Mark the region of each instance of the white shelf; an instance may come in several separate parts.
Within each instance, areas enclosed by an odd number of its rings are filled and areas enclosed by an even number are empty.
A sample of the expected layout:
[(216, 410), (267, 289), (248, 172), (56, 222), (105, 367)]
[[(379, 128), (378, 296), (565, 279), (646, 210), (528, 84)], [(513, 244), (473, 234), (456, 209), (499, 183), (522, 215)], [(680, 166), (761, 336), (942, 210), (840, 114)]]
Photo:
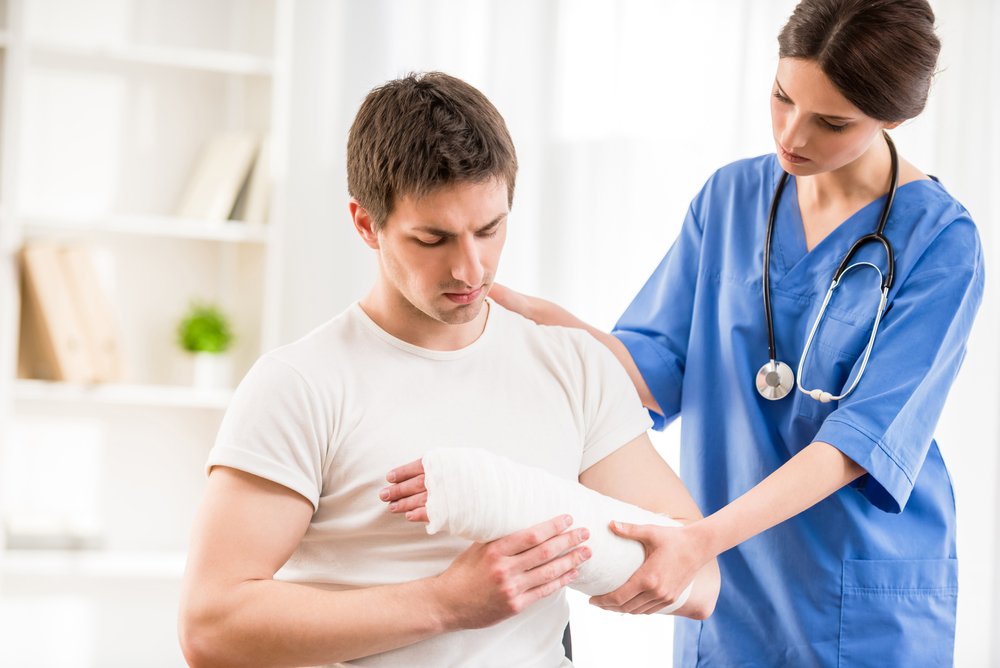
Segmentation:
[(211, 221), (164, 216), (140, 215), (130, 216), (118, 215), (103, 217), (62, 217), (27, 214), (19, 217), (24, 232), (55, 232), (93, 234), (115, 234), (169, 238), (220, 241), (240, 243), (267, 243), (271, 229), (265, 224), (234, 221)]
[(5, 577), (56, 577), (116, 579), (181, 579), (187, 555), (181, 552), (130, 552), (54, 550), (8, 550), (0, 555), (0, 573)]
[(32, 56), (55, 56), (89, 60), (185, 69), (226, 74), (269, 77), (273, 73), (274, 65), (271, 59), (250, 54), (216, 50), (130, 45), (93, 45), (35, 41), (27, 45)]
[(48, 402), (75, 403), (86, 402), (103, 404), (174, 408), (172, 407), (225, 410), (232, 395), (232, 389), (211, 390), (180, 386), (151, 385), (109, 384), (86, 385), (64, 382), (20, 379), (14, 382), (13, 395), (16, 402)]

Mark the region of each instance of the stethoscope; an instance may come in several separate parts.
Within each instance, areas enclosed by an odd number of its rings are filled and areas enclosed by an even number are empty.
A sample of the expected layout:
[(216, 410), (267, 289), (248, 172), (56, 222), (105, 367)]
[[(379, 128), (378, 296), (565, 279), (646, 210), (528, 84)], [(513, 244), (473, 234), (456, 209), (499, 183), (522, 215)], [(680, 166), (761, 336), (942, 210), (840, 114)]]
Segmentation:
[[(847, 396), (855, 389), (865, 370), (893, 280), (894, 268), (894, 258), (892, 246), (883, 233), (897, 189), (899, 170), (897, 153), (893, 142), (888, 134), (884, 134), (891, 154), (891, 182), (876, 231), (861, 237), (852, 246), (837, 269), (822, 305), (810, 331), (799, 361), (797, 373), (793, 375), (791, 368), (783, 362), (777, 360), (770, 300), (769, 261), (775, 217), (779, 201), (787, 181), (789, 174), (783, 173), (771, 201), (763, 260), (763, 296), (768, 335), (769, 360), (756, 374), (756, 387), (761, 396), (769, 400), (779, 400), (787, 396), (794, 386), (812, 398), (823, 403), (840, 400)], [(802, 385), (803, 368), (812, 343), (834, 291), (846, 273), (862, 266), (872, 267), (879, 274), (881, 286), (881, 299), (858, 373), (848, 388), (838, 395), (819, 389), (807, 389)], [(885, 274), (874, 264), (864, 261), (849, 265), (851, 259), (862, 246), (873, 241), (881, 243), (887, 255), (887, 270)]]

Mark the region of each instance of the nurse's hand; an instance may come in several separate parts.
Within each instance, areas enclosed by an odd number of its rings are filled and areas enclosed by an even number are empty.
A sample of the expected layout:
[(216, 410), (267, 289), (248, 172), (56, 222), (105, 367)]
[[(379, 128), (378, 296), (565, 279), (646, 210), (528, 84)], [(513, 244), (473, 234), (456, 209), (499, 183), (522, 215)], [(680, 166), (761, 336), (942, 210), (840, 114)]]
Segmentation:
[(427, 500), (427, 491), (424, 483), (425, 478), (422, 460), (418, 459), (403, 466), (394, 469), (387, 474), (386, 480), (392, 484), (380, 490), (379, 497), (382, 501), (389, 503), (388, 511), (396, 514), (405, 513), (406, 520), (416, 522), (429, 522), (426, 506)]
[[(655, 525), (640, 525), (612, 522), (610, 527), (614, 534), (641, 542), (646, 552), (646, 560), (625, 583), (615, 591), (590, 599), (590, 603), (607, 610), (633, 614), (653, 614), (675, 602), (690, 582), (694, 581), (698, 571), (711, 559), (700, 557), (701, 550), (685, 527), (666, 527)], [(698, 594), (696, 585), (692, 598)], [(683, 614), (684, 607), (679, 612)]]
[(495, 282), (488, 292), (489, 297), (508, 310), (513, 311), (541, 325), (555, 325), (578, 328), (587, 329), (587, 325), (566, 310), (554, 303), (540, 298), (522, 294)]

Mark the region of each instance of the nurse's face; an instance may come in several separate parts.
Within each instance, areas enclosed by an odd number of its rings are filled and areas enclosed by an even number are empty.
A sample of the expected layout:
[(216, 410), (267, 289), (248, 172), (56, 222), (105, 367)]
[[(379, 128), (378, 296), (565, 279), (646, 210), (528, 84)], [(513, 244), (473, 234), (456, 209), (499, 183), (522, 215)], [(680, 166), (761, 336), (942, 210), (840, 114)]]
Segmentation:
[(843, 96), (814, 61), (794, 58), (781, 58), (779, 62), (775, 81), (772, 88), (771, 109), (773, 131), (777, 154), (782, 167), (786, 172), (798, 176), (808, 176), (834, 171), (851, 163), (862, 155), (871, 145), (882, 129), (895, 127), (899, 123), (885, 123), (868, 117)]
[(493, 180), (485, 183), (460, 183), (445, 186), (421, 198), (403, 197), (395, 203), (392, 212), (377, 234), (362, 232), (366, 242), (378, 251), (380, 283), (386, 296), (413, 330), (427, 333), (440, 329), (439, 325), (467, 324), (479, 315), (495, 274), (505, 239), (508, 210), (508, 189), (504, 182)]

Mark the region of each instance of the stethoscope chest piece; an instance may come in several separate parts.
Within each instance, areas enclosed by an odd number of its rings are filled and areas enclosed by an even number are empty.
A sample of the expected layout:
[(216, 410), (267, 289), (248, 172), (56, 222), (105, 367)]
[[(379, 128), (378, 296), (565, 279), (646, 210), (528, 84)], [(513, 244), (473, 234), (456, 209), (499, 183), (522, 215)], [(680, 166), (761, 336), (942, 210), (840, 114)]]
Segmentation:
[(788, 365), (780, 361), (771, 360), (760, 368), (756, 376), (756, 387), (761, 396), (769, 400), (780, 400), (787, 396), (795, 386), (794, 374)]
[[(863, 236), (856, 241), (844, 257), (833, 276), (832, 282), (807, 338), (798, 367), (798, 388), (805, 394), (822, 403), (841, 400), (853, 391), (864, 372), (885, 307), (888, 293), (893, 281), (894, 271), (894, 257), (892, 247), (884, 232), (897, 189), (899, 176), (898, 158), (894, 144), (888, 135), (884, 134), (891, 158), (890, 185), (875, 232)], [(819, 389), (807, 389), (802, 386), (802, 376), (807, 354), (834, 290), (845, 273), (861, 266), (870, 266), (880, 274), (881, 299), (869, 340), (863, 355), (861, 365), (850, 386), (839, 394)], [(768, 340), (769, 361), (760, 368), (755, 377), (756, 388), (762, 397), (769, 400), (779, 400), (788, 396), (796, 385), (795, 375), (787, 364), (777, 360), (770, 296), (770, 252), (778, 204), (789, 175), (783, 172), (773, 195), (769, 210), (763, 253), (762, 293)], [(884, 247), (887, 258), (887, 270), (884, 275), (875, 264), (869, 262), (850, 263), (853, 256), (864, 244), (877, 241)]]

